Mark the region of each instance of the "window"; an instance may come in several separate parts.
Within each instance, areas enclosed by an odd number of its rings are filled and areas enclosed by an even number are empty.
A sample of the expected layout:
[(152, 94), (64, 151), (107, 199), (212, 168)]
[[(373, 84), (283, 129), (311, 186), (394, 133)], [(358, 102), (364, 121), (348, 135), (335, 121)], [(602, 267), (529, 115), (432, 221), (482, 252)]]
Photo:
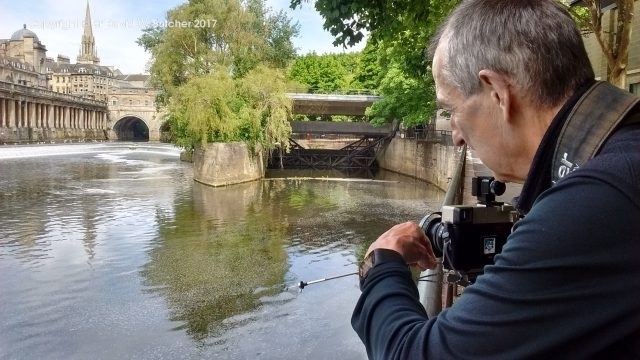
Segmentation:
[(638, 83), (630, 84), (629, 89), (630, 92), (638, 96), (640, 96), (640, 82)]

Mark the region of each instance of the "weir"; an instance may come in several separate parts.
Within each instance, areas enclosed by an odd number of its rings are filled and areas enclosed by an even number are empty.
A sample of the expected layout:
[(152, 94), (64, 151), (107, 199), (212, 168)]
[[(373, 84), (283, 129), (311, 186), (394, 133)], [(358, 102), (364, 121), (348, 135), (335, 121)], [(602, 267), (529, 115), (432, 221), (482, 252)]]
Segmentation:
[[(397, 127), (396, 122), (380, 127), (375, 127), (365, 122), (333, 122), (311, 121), (291, 121), (292, 135), (289, 139), (290, 150), (286, 153), (280, 149), (276, 149), (270, 156), (268, 168), (297, 169), (339, 169), (352, 170), (373, 169), (377, 168), (376, 158), (379, 153), (389, 142), (395, 134)], [(338, 149), (331, 149), (305, 148), (297, 138), (311, 139), (313, 137), (329, 140), (334, 139), (352, 139), (350, 143)]]

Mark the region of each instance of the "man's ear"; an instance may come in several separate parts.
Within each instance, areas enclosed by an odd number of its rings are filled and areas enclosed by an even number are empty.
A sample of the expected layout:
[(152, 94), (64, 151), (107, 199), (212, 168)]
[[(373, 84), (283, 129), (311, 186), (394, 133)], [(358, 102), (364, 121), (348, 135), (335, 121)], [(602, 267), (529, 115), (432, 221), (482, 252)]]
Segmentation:
[(485, 87), (485, 90), (490, 92), (490, 97), (501, 109), (503, 116), (506, 121), (512, 121), (514, 101), (515, 101), (514, 95), (508, 77), (492, 70), (483, 69), (479, 73), (479, 79), (482, 86)]

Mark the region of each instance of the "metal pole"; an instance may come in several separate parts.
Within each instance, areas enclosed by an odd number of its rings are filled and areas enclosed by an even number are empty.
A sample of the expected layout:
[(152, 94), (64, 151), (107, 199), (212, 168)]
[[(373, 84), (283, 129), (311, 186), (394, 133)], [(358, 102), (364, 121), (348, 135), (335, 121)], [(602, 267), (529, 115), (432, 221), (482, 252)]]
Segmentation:
[[(429, 269), (421, 273), (421, 277), (425, 276), (432, 281), (423, 281), (418, 283), (419, 298), (427, 313), (430, 318), (438, 315), (442, 310), (442, 303), (443, 271), (442, 258), (439, 258), (437, 267), (433, 270)], [(456, 200), (456, 195), (460, 187), (463, 183), (464, 173), (464, 166), (466, 158), (466, 145), (464, 145), (459, 157), (455, 172), (450, 182), (443, 201), (443, 206), (448, 205), (453, 205)]]

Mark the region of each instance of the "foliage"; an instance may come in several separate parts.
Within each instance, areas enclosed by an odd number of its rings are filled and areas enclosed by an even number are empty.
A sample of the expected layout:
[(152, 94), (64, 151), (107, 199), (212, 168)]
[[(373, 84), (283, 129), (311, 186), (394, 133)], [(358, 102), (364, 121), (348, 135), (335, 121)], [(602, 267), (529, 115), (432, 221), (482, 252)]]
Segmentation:
[(303, 56), (297, 57), (293, 63), (289, 72), (289, 78), (307, 86), (308, 93), (330, 93), (346, 87), (345, 72), (339, 62), (333, 57), (325, 55), (318, 55), (314, 52)]
[(440, 22), (449, 14), (457, 2), (432, 0), (428, 6), (430, 16), (422, 26), (416, 26), (410, 30), (405, 30), (397, 34), (392, 38), (388, 33), (384, 36), (376, 36), (375, 29), (365, 50), (377, 54), (377, 63), (374, 67), (380, 75), (379, 79), (370, 74), (369, 81), (379, 81), (379, 91), (383, 99), (375, 103), (368, 109), (367, 114), (373, 118), (373, 122), (378, 124), (398, 119), (407, 127), (428, 123), (435, 115), (437, 108), (435, 98), (435, 84), (432, 77), (430, 63), (425, 57), (424, 51)]
[(357, 53), (337, 54), (327, 54), (319, 55), (312, 51), (311, 53), (297, 57), (290, 68), (289, 75), (290, 79), (299, 83), (306, 87), (305, 91), (312, 93), (325, 93), (344, 92), (349, 90), (360, 89), (360, 84), (353, 78), (358, 68), (361, 56)]
[(245, 141), (250, 146), (262, 145), (267, 151), (273, 149), (276, 143), (289, 144), (286, 140), (292, 131), (288, 120), (291, 112), (291, 101), (285, 94), (286, 84), (283, 73), (260, 65), (241, 79), (233, 79), (226, 67), (220, 67), (208, 75), (194, 78), (180, 88), (173, 97), (168, 107), (169, 118), (173, 135), (173, 140), (177, 145), (190, 149), (200, 144), (215, 142)]
[[(356, 78), (361, 65), (361, 57), (360, 53), (326, 54), (320, 55), (313, 52), (297, 57), (293, 63), (289, 71), (289, 79), (300, 85), (291, 89), (296, 92), (323, 93), (358, 94), (364, 92), (375, 92), (377, 88), (365, 88)], [(363, 116), (321, 115), (310, 114), (306, 115), (298, 115), (294, 116), (294, 120), (327, 121), (362, 121)]]
[(144, 30), (137, 43), (151, 53), (152, 59), (149, 68), (152, 84), (160, 90), (157, 100), (158, 106), (166, 106), (170, 123), (172, 141), (186, 148), (191, 148), (200, 143), (219, 141), (244, 141), (251, 145), (262, 144), (267, 151), (279, 143), (287, 144), (290, 128), (284, 121), (291, 108), (290, 102), (285, 95), (286, 88), (283, 72), (296, 55), (291, 39), (298, 34), (298, 25), (292, 23), (283, 11), (272, 13), (263, 0), (191, 0), (168, 11), (166, 20), (192, 23), (207, 20), (206, 26), (150, 28)]
[(356, 71), (354, 75), (354, 83), (358, 85), (359, 88), (366, 89), (378, 89), (383, 75), (379, 60), (378, 49), (377, 43), (374, 41), (368, 41), (360, 56), (360, 60)]
[[(334, 45), (352, 46), (363, 38), (364, 32), (369, 32), (368, 42), (360, 57), (359, 65), (353, 77), (352, 83), (364, 88), (377, 88), (383, 99), (373, 104), (367, 111), (374, 123), (383, 123), (398, 119), (406, 126), (424, 124), (436, 113), (434, 84), (428, 62), (424, 58), (424, 51), (437, 26), (450, 12), (458, 2), (457, 0), (432, 0), (428, 1), (410, 0), (354, 0), (346, 1), (324, 0), (314, 0), (314, 6), (324, 18), (324, 28), (330, 31), (335, 38)], [(291, 0), (291, 8), (302, 6), (303, 0)]]
[(371, 107), (367, 109), (367, 115), (371, 116), (373, 124), (383, 124), (390, 121), (390, 119), (400, 119), (406, 127), (414, 126), (420, 124), (424, 124), (426, 120), (430, 119), (437, 109), (434, 101), (428, 99), (435, 99), (435, 94), (433, 84), (430, 77), (414, 77), (409, 75), (394, 64), (387, 71), (381, 82), (380, 91), (383, 95), (382, 99), (374, 103)]
[[(397, 33), (423, 26), (431, 19), (434, 6), (447, 6), (458, 1), (450, 0), (430, 1), (431, 5), (423, 0), (351, 0), (347, 1), (325, 0), (315, 0), (314, 4), (315, 8), (324, 18), (324, 29), (329, 31), (335, 37), (334, 45), (353, 46), (364, 38), (364, 32), (375, 32), (377, 36), (385, 39), (394, 38)], [(310, 0), (291, 0), (290, 6), (295, 9)]]

